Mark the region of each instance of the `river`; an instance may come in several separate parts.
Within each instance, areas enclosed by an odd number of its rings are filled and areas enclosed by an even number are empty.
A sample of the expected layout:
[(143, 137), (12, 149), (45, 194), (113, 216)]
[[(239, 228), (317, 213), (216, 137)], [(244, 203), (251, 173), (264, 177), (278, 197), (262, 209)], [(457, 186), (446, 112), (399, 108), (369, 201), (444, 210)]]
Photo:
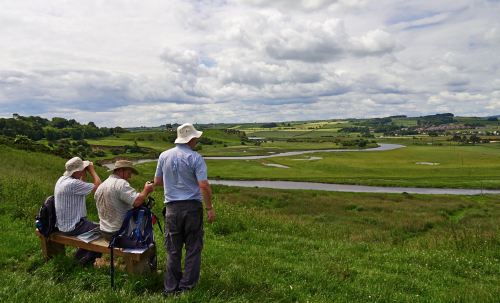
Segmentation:
[(405, 192), (411, 194), (439, 194), (462, 195), (498, 194), (500, 194), (500, 190), (465, 189), (445, 188), (425, 188), (403, 187), (391, 187), (371, 186), (334, 184), (307, 182), (279, 181), (252, 181), (230, 180), (209, 180), (210, 184), (215, 184), (231, 186), (251, 187), (255, 187), (279, 189), (292, 189), (315, 190), (327, 191), (346, 192), (382, 193), (403, 193)]
[[(208, 180), (212, 184), (217, 184), (230, 186), (255, 187), (282, 189), (322, 190), (325, 191), (350, 192), (383, 193), (397, 193), (424, 194), (440, 194), (463, 195), (496, 194), (500, 194), (500, 190), (466, 189), (442, 188), (429, 188), (397, 187), (368, 186), (356, 185), (334, 184), (307, 182), (277, 181), (253, 181), (231, 180)], [(211, 160), (252, 160), (276, 157), (294, 156), (303, 154), (327, 152), (360, 152), (387, 151), (405, 147), (404, 145), (394, 144), (379, 144), (377, 148), (361, 149), (340, 149), (312, 150), (298, 151), (279, 153), (269, 155), (251, 156), (242, 156), (204, 157), (204, 159)], [(135, 164), (157, 161), (157, 159), (143, 159), (134, 161)], [(108, 169), (112, 169), (114, 164), (104, 164)]]
[(312, 150), (296, 151), (280, 153), (272, 154), (268, 155), (248, 156), (224, 156), (218, 157), (214, 156), (204, 157), (204, 159), (211, 160), (252, 160), (269, 158), (276, 157), (296, 156), (297, 155), (314, 153), (331, 152), (364, 152), (383, 151), (387, 151), (401, 148), (405, 147), (404, 145), (394, 144), (379, 144), (379, 146), (375, 148), (359, 149), (334, 149)]

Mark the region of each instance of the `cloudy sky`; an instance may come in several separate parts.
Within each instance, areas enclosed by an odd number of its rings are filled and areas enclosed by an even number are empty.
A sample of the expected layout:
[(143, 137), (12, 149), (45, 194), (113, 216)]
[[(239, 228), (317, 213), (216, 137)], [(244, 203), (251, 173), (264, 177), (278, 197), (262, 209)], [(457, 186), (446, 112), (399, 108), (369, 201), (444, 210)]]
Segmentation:
[(92, 121), (101, 126), (154, 126), (167, 123), (259, 122), (384, 116), (402, 114), (412, 116), (449, 112), (465, 116), (500, 115), (500, 0), (200, 0), (196, 1), (180, 0), (0, 0), (0, 117), (10, 117), (14, 114), (73, 118), (82, 123)]

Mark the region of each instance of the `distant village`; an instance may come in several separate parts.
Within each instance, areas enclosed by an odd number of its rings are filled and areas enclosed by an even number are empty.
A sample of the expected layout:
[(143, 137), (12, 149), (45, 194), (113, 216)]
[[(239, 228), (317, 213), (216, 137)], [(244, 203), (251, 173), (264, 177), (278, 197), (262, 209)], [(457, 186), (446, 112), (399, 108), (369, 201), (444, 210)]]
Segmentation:
[[(370, 128), (373, 132), (382, 132), (384, 136), (420, 136), (424, 135), (437, 137), (438, 136), (449, 136), (451, 141), (467, 143), (487, 143), (495, 137), (500, 135), (498, 128), (498, 117), (476, 118), (470, 118), (462, 121), (456, 120), (453, 114), (448, 113), (412, 118), (408, 118), (405, 116), (394, 116), (381, 119), (390, 119), (392, 123), (387, 123), (381, 126)], [(406, 127), (394, 123), (394, 118), (401, 119), (411, 119), (416, 120), (416, 126)]]

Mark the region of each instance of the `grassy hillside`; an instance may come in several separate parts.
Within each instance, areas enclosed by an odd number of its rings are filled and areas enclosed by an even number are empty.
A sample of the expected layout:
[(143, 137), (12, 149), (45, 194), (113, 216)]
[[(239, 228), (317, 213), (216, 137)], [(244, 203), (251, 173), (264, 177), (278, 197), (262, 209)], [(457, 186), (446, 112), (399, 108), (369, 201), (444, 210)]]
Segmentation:
[[(188, 294), (166, 300), (170, 302), (444, 302), (496, 302), (500, 296), (500, 205), (498, 196), (441, 196), (335, 193), (307, 191), (230, 188), (219, 186), (214, 188), (214, 204), (217, 211), (217, 222), (206, 226), (201, 279), (197, 288)], [(162, 271), (148, 276), (130, 276), (120, 270), (117, 275), (117, 291), (110, 291), (107, 268), (82, 268), (76, 265), (70, 256), (56, 258), (47, 263), (43, 262), (38, 241), (34, 234), (33, 219), (42, 200), (52, 192), (54, 182), (63, 171), (64, 159), (42, 154), (24, 152), (0, 146), (0, 223), (3, 231), (0, 251), (0, 302), (153, 302), (164, 301), (160, 294), (162, 286)], [(133, 185), (137, 187), (154, 174), (150, 166), (140, 165), (140, 175), (133, 178)], [(155, 230), (159, 245), (159, 268), (165, 267), (165, 253), (161, 246), (161, 235)], [(154, 194), (157, 201), (155, 212), (160, 213), (162, 192), (158, 188)], [(88, 199), (89, 217), (97, 219), (92, 199)], [(101, 178), (107, 176), (103, 169), (98, 169)]]

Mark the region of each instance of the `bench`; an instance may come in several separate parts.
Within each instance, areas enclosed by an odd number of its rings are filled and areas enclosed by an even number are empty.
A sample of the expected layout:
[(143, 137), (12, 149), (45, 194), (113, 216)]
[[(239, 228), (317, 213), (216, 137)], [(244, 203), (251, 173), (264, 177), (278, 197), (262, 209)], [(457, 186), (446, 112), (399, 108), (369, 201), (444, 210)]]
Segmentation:
[[(110, 252), (108, 241), (102, 238), (87, 243), (73, 236), (68, 236), (58, 232), (52, 233), (48, 238), (44, 237), (37, 229), (35, 231), (36, 235), (40, 238), (43, 257), (47, 261), (54, 256), (58, 254), (65, 254), (65, 246), (71, 246), (105, 254), (105, 253), (109, 254)], [(156, 254), (156, 246), (152, 245), (144, 251), (140, 253), (128, 252), (121, 248), (114, 248), (114, 256), (119, 256), (124, 258), (126, 271), (133, 274), (141, 274), (156, 269), (156, 258), (154, 258), (154, 264), (150, 265), (150, 261)]]

